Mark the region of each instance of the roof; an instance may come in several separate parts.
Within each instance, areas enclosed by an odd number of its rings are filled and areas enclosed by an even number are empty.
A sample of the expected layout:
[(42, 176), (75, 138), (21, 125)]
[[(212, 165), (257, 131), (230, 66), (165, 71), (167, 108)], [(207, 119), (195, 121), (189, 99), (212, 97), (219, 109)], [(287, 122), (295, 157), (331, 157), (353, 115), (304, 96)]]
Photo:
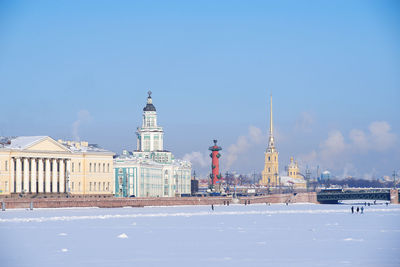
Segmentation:
[(3, 148), (14, 149), (24, 149), (48, 137), (49, 136), (20, 136), (18, 137), (4, 137), (0, 138), (1, 139), (1, 143), (4, 143)]

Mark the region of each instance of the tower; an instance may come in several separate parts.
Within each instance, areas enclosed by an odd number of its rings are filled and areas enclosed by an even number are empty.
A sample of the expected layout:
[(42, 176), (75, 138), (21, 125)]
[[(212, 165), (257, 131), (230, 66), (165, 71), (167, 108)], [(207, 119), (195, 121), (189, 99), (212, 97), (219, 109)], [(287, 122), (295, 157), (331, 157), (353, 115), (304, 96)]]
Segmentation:
[(265, 153), (265, 164), (264, 169), (262, 172), (262, 177), (261, 184), (267, 186), (277, 186), (280, 184), (279, 179), (279, 172), (278, 153), (275, 147), (275, 143), (273, 133), (273, 127), (272, 104), (272, 94), (270, 97), (270, 118), (269, 137), (268, 146)]
[(302, 178), (299, 174), (299, 169), (297, 161), (294, 161), (293, 157), (290, 158), (290, 163), (287, 168), (287, 176), (288, 176), (295, 179), (302, 179)]
[(157, 125), (157, 114), (156, 109), (152, 102), (151, 91), (148, 91), (147, 105), (143, 109), (143, 118), (142, 127), (138, 127), (136, 132), (137, 136), (137, 151), (146, 152), (163, 151), (163, 137), (164, 133), (163, 128)]
[(212, 173), (210, 176), (212, 185), (215, 185), (221, 177), (220, 173), (219, 172), (219, 159), (221, 155), (219, 152), (219, 151), (223, 149), (219, 146), (217, 146), (217, 140), (213, 140), (215, 146), (209, 147), (210, 152), (211, 151), (213, 152), (209, 155), (212, 159)]

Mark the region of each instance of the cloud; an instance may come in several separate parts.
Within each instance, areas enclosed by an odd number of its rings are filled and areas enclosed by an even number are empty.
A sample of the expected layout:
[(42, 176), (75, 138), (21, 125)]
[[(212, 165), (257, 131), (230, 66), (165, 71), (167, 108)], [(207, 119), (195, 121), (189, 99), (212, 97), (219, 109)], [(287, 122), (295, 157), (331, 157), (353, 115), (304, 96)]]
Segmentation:
[(371, 143), (373, 144), (373, 148), (378, 151), (384, 151), (390, 148), (395, 144), (397, 137), (395, 134), (390, 132), (391, 128), (391, 126), (385, 121), (378, 121), (370, 124), (369, 128), (370, 134)]
[[(254, 146), (266, 142), (267, 138), (265, 134), (262, 133), (261, 129), (254, 126), (249, 126), (247, 135), (239, 136), (234, 144), (229, 145), (222, 153), (223, 154), (221, 160), (225, 170), (229, 170), (238, 160), (243, 154)], [(193, 151), (195, 152), (188, 153), (184, 155), (183, 159), (192, 162), (193, 168), (200, 169), (204, 169), (209, 166), (211, 166), (211, 159), (209, 156), (210, 152), (203, 153), (198, 151)]]
[(315, 121), (314, 116), (310, 113), (305, 111), (301, 113), (299, 117), (296, 121), (295, 126), (295, 130), (303, 132), (308, 133), (312, 131), (312, 127)]
[(74, 121), (72, 125), (72, 134), (75, 141), (80, 141), (79, 132), (79, 128), (82, 124), (90, 121), (91, 120), (91, 116), (88, 110), (80, 110), (77, 115), (79, 115), (78, 116), (77, 120)]
[[(346, 139), (340, 130), (331, 131), (326, 139), (319, 144), (319, 149), (310, 151), (312, 152), (299, 156), (300, 161), (306, 164), (320, 165), (324, 168), (328, 168), (336, 170), (343, 170), (343, 177), (351, 175), (357, 175), (357, 170), (355, 167), (353, 162), (359, 158), (361, 154), (366, 154), (370, 152), (381, 152), (381, 153), (389, 151), (397, 143), (397, 135), (391, 132), (391, 128), (388, 122), (384, 121), (375, 121), (370, 124), (367, 131), (356, 129), (351, 129)], [(365, 174), (364, 178), (370, 178), (372, 174)]]

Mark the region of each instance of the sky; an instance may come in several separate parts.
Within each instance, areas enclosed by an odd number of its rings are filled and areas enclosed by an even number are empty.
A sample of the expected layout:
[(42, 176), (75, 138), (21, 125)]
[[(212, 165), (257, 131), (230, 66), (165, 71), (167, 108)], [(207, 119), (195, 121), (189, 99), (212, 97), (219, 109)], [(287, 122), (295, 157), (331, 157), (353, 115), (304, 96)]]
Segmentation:
[(274, 132), (279, 155), (280, 173), (284, 173), (291, 156), (298, 160), (302, 173), (307, 166), (313, 171), (328, 170), (336, 177), (351, 176), (370, 179), (392, 174), (394, 170), (400, 170), (400, 106), (400, 3), (396, 1), (191, 1), (0, 1), (0, 136), (48, 135), (56, 139), (86, 140), (118, 153), (123, 149), (136, 150), (136, 127), (140, 125), (148, 91), (152, 91), (153, 102), (157, 109), (160, 124), (165, 130), (165, 148), (173, 152), (176, 158), (191, 160), (198, 175), (210, 173), (209, 147), (215, 138), (222, 147), (221, 172), (236, 171), (242, 173), (262, 172), (264, 164), (264, 153), (267, 146), (269, 118), (269, 95), (273, 94)]

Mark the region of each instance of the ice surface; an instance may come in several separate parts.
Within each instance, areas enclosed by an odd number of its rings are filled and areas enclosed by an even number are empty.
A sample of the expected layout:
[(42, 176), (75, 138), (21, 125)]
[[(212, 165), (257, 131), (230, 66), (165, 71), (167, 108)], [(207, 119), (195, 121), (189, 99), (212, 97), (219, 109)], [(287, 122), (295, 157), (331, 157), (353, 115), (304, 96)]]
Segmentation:
[(135, 208), (105, 209), (93, 208), (59, 209), (11, 210), (0, 212), (0, 248), (1, 266), (206, 266), (380, 266), (400, 266), (400, 205), (377, 205), (365, 207), (364, 214), (351, 214), (349, 205), (324, 205), (302, 204), (284, 205), (278, 204), (269, 206), (265, 205), (246, 205), (214, 206), (214, 211), (208, 206), (157, 207)]

